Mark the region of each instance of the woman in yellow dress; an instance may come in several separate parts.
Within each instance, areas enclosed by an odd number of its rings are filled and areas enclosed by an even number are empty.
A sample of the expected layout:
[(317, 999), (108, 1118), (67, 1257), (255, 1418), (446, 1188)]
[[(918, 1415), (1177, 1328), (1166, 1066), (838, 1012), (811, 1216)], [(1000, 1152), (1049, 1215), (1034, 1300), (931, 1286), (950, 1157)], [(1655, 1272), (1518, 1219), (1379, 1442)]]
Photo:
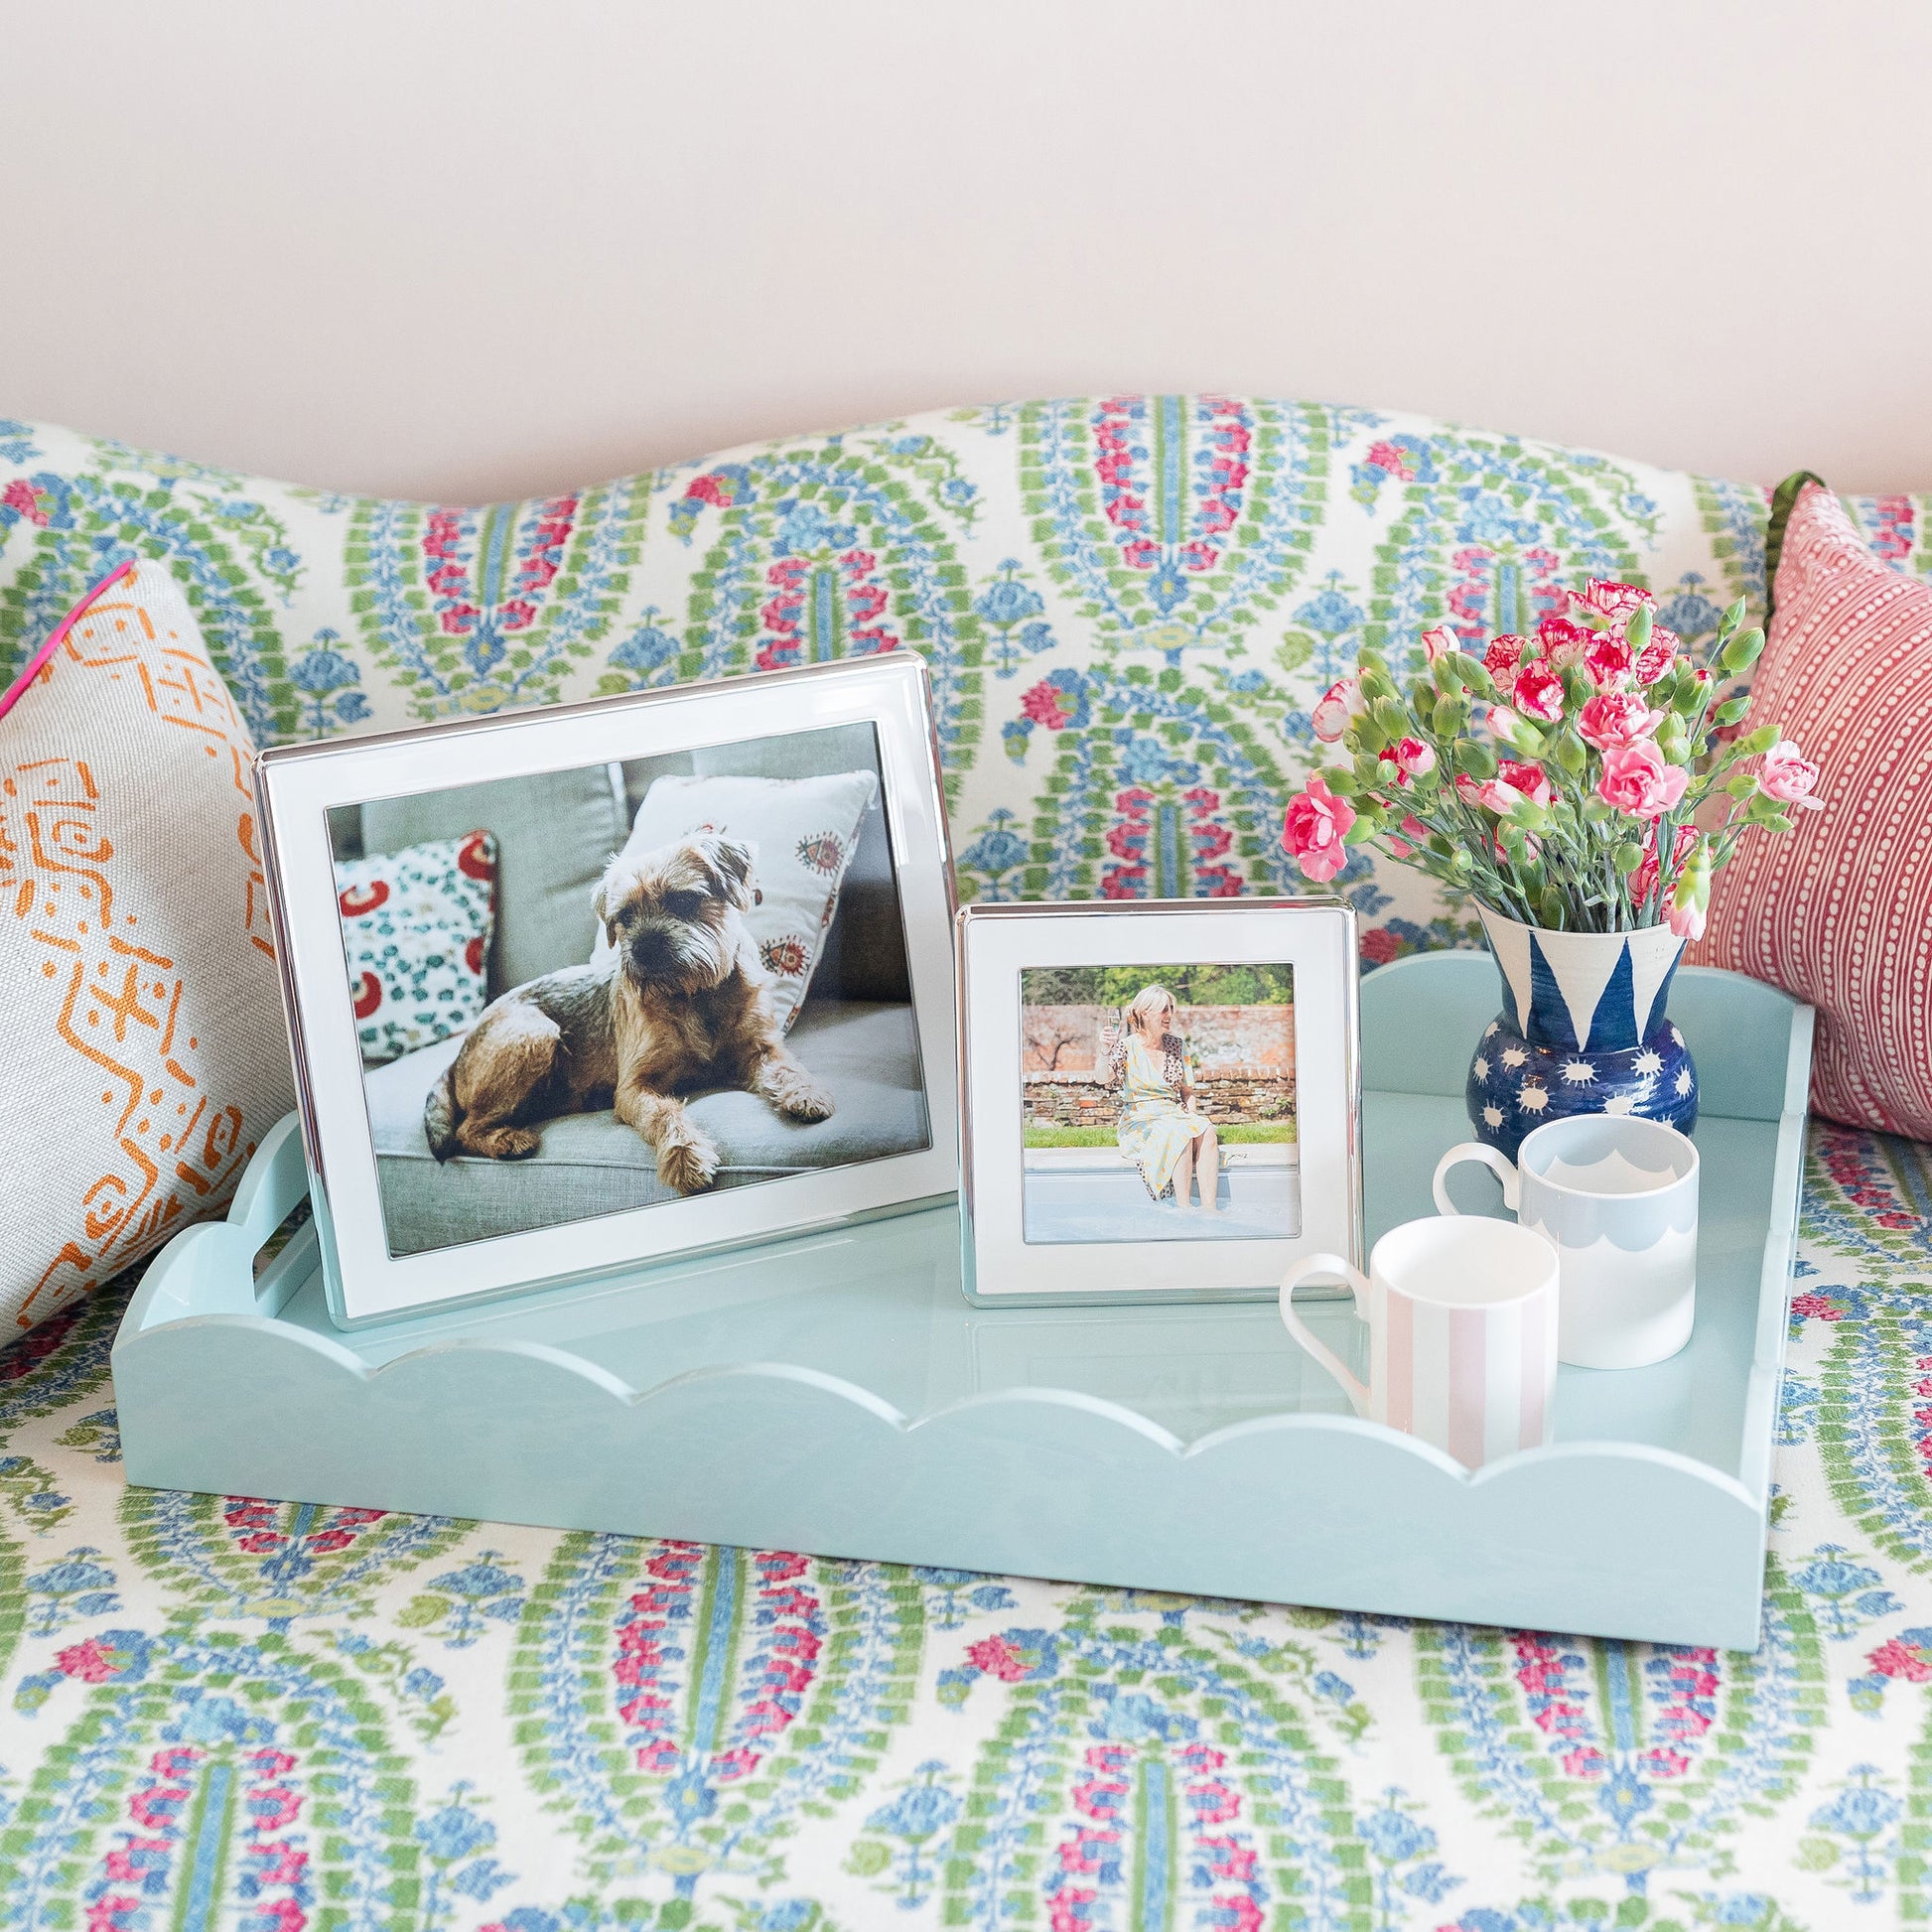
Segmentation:
[(1173, 1030), (1175, 1003), (1168, 989), (1155, 983), (1144, 988), (1126, 1011), (1126, 1033), (1107, 1036), (1109, 1084), (1123, 1089), (1118, 1134), (1120, 1149), (1135, 1161), (1153, 1200), (1172, 1199), (1184, 1208), (1193, 1205), (1190, 1195), (1198, 1177), (1200, 1210), (1218, 1213), (1218, 1138), (1213, 1124), (1194, 1108), (1196, 1076), (1183, 1039)]

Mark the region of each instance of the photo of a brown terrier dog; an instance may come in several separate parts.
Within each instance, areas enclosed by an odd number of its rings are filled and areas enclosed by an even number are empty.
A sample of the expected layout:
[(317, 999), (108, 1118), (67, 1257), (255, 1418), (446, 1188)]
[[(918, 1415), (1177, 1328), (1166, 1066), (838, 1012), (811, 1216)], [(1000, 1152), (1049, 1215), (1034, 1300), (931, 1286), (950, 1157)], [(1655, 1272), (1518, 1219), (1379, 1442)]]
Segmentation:
[(425, 1101), (423, 1118), (430, 1148), (439, 1164), (461, 1153), (513, 1162), (537, 1153), (540, 1123), (564, 1114), (611, 1109), (655, 1152), (659, 1179), (683, 1195), (711, 1187), (721, 1159), (714, 1143), (689, 1118), (678, 1095), (730, 1087), (760, 1094), (785, 1118), (820, 1122), (835, 1112), (832, 1097), (784, 1046), (756, 945), (742, 915), (757, 901), (753, 854), (744, 843), (707, 831), (612, 862), (594, 894), (594, 907), (616, 954), (608, 963), (565, 968), (514, 987), (486, 1007)]

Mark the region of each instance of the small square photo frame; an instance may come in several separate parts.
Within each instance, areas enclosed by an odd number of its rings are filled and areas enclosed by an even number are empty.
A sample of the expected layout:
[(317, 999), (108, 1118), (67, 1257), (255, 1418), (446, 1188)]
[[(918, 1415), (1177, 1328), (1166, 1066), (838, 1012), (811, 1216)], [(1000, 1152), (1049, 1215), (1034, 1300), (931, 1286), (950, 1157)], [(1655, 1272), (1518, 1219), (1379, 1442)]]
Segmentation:
[(966, 1298), (979, 1307), (1269, 1300), (1296, 1261), (1323, 1252), (1362, 1262), (1361, 1098), (1355, 914), (1332, 899), (974, 904), (959, 912), (962, 1267)]
[(346, 1328), (897, 1212), (950, 1198), (957, 1181), (953, 886), (927, 670), (915, 652), (900, 653), (266, 752), (255, 770), (270, 897), (330, 1313)]

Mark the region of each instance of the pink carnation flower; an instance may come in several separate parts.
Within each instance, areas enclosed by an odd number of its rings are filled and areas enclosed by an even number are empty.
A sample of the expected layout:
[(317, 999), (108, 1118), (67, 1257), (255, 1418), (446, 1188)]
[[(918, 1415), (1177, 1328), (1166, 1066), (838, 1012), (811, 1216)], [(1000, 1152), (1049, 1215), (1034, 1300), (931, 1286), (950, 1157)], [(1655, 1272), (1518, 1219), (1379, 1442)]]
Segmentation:
[[(1657, 888), (1660, 876), (1656, 844), (1656, 826), (1653, 822), (1647, 835), (1643, 860), (1632, 878), (1631, 890), (1634, 901), (1640, 905), (1649, 899)], [(1697, 841), (1698, 833), (1693, 826), (1679, 825), (1674, 834), (1671, 868), (1674, 878), (1679, 866)]]
[(1351, 720), (1364, 712), (1365, 706), (1358, 679), (1346, 677), (1337, 681), (1314, 706), (1311, 715), (1312, 728), (1316, 737), (1325, 743), (1334, 743), (1342, 738)]
[(1634, 668), (1637, 682), (1646, 687), (1656, 682), (1672, 668), (1681, 641), (1673, 631), (1661, 625), (1653, 625), (1649, 641), (1637, 657)]
[(1517, 675), (1512, 695), (1515, 707), (1525, 715), (1542, 722), (1553, 722), (1562, 718), (1565, 707), (1565, 692), (1562, 680), (1546, 661), (1538, 659), (1526, 664)]
[(1803, 759), (1795, 742), (1780, 740), (1763, 755), (1759, 778), (1763, 789), (1775, 799), (1805, 809), (1823, 809), (1823, 801), (1811, 795), (1819, 778), (1819, 766)]
[(1499, 762), (1499, 778), (1533, 803), (1542, 806), (1550, 804), (1554, 797), (1554, 787), (1541, 766), (1534, 762), (1504, 759)]
[(1689, 784), (1689, 771), (1683, 767), (1669, 763), (1653, 741), (1646, 739), (1605, 753), (1597, 792), (1610, 806), (1631, 816), (1653, 821), (1672, 809), (1682, 798)]
[(1582, 663), (1586, 652), (1595, 633), (1563, 616), (1548, 616), (1538, 623), (1538, 637), (1546, 657), (1558, 670)]
[(1578, 720), (1578, 729), (1585, 742), (1600, 752), (1620, 749), (1650, 735), (1663, 720), (1662, 712), (1648, 708), (1640, 696), (1625, 692), (1600, 692), (1585, 705)]
[(1395, 746), (1379, 753), (1379, 763), (1382, 769), (1381, 781), (1399, 788), (1409, 786), (1414, 779), (1433, 770), (1437, 762), (1436, 754), (1427, 744), (1413, 737), (1403, 737)]
[(1597, 634), (1586, 649), (1585, 663), (1592, 680), (1602, 692), (1620, 685), (1630, 674), (1635, 664), (1635, 655), (1626, 637), (1616, 630)]
[(1454, 789), (1465, 803), (1505, 817), (1525, 798), (1539, 805), (1548, 804), (1554, 795), (1553, 789), (1541, 767), (1533, 763), (1503, 759), (1494, 777), (1480, 781), (1465, 775), (1457, 775)]
[(1307, 878), (1323, 885), (1332, 881), (1347, 862), (1344, 840), (1357, 815), (1348, 803), (1332, 794), (1318, 775), (1311, 775), (1306, 790), (1289, 801), (1281, 842)]
[[(1413, 814), (1405, 815), (1400, 831), (1401, 836), (1389, 834), (1390, 851), (1399, 859), (1407, 860), (1415, 848), (1424, 844), (1428, 836), (1428, 829)], [(1373, 934), (1364, 936), (1364, 948), (1368, 940)]]
[(1432, 663), (1458, 648), (1458, 642), (1453, 633), (1446, 626), (1438, 625), (1423, 633), (1420, 640), (1423, 646), (1427, 663)]
[(1611, 620), (1626, 618), (1639, 608), (1654, 604), (1651, 593), (1641, 587), (1593, 578), (1587, 581), (1585, 591), (1568, 593), (1573, 608), (1596, 617)]
[(1511, 686), (1529, 643), (1528, 639), (1520, 635), (1504, 633), (1494, 637), (1486, 648), (1482, 662), (1500, 690), (1506, 693)]
[(1667, 922), (1673, 933), (1686, 940), (1695, 941), (1703, 936), (1708, 921), (1705, 907), (1689, 902), (1680, 902), (1678, 897), (1674, 894), (1667, 898), (1665, 907)]

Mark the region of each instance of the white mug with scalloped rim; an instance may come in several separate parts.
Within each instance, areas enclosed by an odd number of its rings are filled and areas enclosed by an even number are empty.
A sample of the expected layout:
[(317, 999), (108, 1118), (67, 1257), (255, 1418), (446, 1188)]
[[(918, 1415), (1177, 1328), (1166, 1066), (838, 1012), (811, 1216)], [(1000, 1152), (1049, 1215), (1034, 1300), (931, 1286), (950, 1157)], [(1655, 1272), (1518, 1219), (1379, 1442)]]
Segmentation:
[(1578, 1115), (1546, 1123), (1525, 1136), (1513, 1165), (1496, 1149), (1472, 1141), (1453, 1148), (1440, 1161), (1434, 1179), (1435, 1202), (1444, 1215), (1459, 1214), (1445, 1185), (1451, 1168), (1468, 1160), (1489, 1166), (1502, 1181), (1505, 1207), (1556, 1247), (1561, 1267), (1559, 1356), (1568, 1365), (1603, 1369), (1642, 1367), (1662, 1361), (1686, 1346), (1695, 1326), (1696, 1254), (1699, 1216), (1699, 1156), (1692, 1141), (1672, 1127), (1636, 1116)]

